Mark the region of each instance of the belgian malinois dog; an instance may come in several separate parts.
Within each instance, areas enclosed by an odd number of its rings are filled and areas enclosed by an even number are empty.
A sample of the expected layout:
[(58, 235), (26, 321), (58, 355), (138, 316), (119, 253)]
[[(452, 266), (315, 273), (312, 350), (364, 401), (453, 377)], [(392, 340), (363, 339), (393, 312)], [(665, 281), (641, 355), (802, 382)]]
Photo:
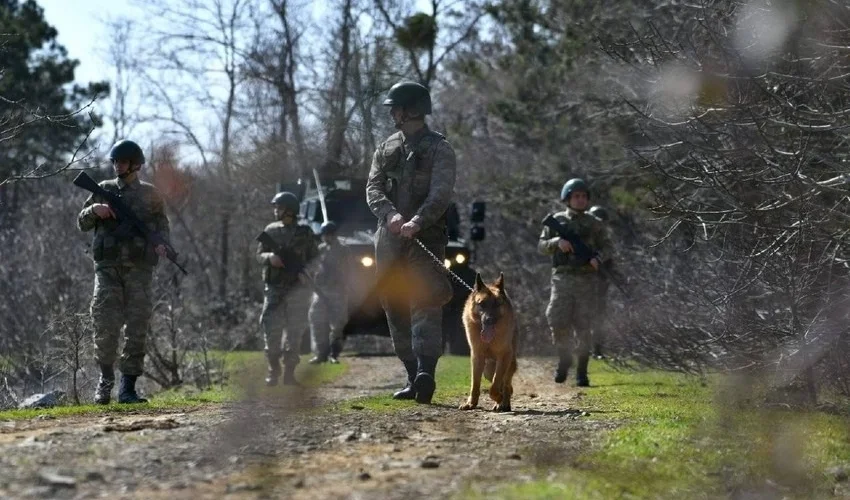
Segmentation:
[(505, 291), (503, 273), (491, 284), (485, 284), (477, 273), (474, 289), (466, 301), (463, 314), (463, 320), (468, 341), (471, 351), (471, 388), (468, 400), (458, 407), (462, 410), (470, 410), (478, 405), (482, 375), (492, 382), (489, 391), (490, 398), (495, 402), (493, 411), (511, 411), (512, 378), (517, 369), (517, 360), (518, 332), (513, 307)]

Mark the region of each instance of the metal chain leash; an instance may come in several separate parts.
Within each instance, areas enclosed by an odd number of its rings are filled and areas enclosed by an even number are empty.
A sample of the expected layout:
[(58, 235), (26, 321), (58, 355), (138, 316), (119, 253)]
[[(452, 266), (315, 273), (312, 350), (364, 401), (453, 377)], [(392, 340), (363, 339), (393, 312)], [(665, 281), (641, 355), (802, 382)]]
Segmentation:
[(471, 292), (475, 291), (474, 289), (450, 269), (445, 267), (444, 263), (425, 246), (420, 239), (414, 238), (417, 244), (430, 256), (440, 269), (445, 270), (449, 275), (452, 278)]

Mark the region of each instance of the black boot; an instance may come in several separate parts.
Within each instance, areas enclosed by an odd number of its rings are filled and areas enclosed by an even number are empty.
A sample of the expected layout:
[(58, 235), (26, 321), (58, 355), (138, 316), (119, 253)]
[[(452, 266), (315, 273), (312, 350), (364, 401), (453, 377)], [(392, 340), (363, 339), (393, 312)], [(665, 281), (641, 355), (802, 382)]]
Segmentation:
[(342, 341), (338, 340), (331, 344), (329, 352), (328, 361), (333, 364), (339, 364), (339, 357), (341, 353), (342, 349)]
[(602, 360), (606, 359), (606, 358), (603, 352), (602, 345), (598, 343), (594, 345), (594, 358), (598, 360)]
[(112, 365), (100, 365), (101, 372), (98, 384), (94, 396), (94, 403), (102, 405), (110, 404), (111, 400), (111, 392), (114, 387), (115, 381), (115, 375)]
[(133, 375), (121, 375), (118, 396), (118, 402), (124, 404), (129, 404), (148, 403), (146, 399), (139, 397), (135, 389), (135, 385), (137, 376)]
[(279, 357), (273, 356), (269, 356), (267, 353), (268, 369), (268, 374), (265, 380), (266, 386), (276, 386), (281, 375), (281, 368), (280, 364)]
[(570, 354), (562, 351), (559, 355), (559, 362), (554, 375), (554, 381), (557, 383), (565, 383), (571, 364), (572, 359)]
[(283, 369), (283, 385), (295, 386), (299, 385), (295, 377), (295, 370), (297, 363), (292, 362), (286, 363), (285, 361)]
[(430, 404), (436, 388), (435, 375), (436, 365), (439, 358), (433, 357), (423, 357), (418, 357), (418, 371), (413, 383), (413, 387), (416, 392), (416, 402), (422, 404)]
[(579, 387), (590, 387), (590, 382), (587, 372), (589, 359), (589, 354), (583, 354), (578, 357), (576, 380), (576, 385)]
[(408, 377), (406, 385), (400, 390), (395, 392), (392, 396), (393, 399), (400, 400), (412, 400), (416, 398), (416, 392), (413, 386), (417, 373), (418, 366), (416, 361), (412, 360), (406, 360), (408, 361), (403, 361)]
[(325, 355), (316, 355), (307, 362), (310, 364), (319, 364), (324, 363), (328, 361), (328, 357)]

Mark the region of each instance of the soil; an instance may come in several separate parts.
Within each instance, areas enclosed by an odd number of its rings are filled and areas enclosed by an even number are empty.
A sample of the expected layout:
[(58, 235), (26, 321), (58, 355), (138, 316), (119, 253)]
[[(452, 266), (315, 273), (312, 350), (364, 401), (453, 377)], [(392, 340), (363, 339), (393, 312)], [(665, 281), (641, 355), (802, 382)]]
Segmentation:
[[(0, 498), (325, 498), (409, 498), (419, 494), (441, 498), (461, 494), (469, 488), (486, 493), (507, 483), (543, 477), (572, 463), (598, 433), (614, 424), (593, 418), (582, 404), (583, 392), (568, 384), (556, 385), (551, 380), (551, 359), (520, 358), (511, 413), (495, 413), (484, 390), (479, 409), (463, 412), (454, 405), (411, 405), (403, 402), (399, 411), (377, 412), (361, 408), (353, 399), (392, 392), (403, 378), (401, 364), (393, 357), (343, 357), (349, 368), (345, 377), (316, 389), (281, 390), (272, 398), (253, 397), (238, 403), (203, 406), (181, 411), (146, 410), (130, 414), (0, 422)], [(340, 411), (326, 411), (330, 403), (337, 403)]]

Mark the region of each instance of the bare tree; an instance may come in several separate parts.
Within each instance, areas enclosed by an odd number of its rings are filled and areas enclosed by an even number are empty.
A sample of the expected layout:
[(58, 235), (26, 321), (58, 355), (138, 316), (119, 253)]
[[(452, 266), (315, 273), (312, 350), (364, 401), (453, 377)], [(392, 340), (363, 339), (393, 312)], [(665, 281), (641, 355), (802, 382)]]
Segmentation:
[[(242, 62), (247, 53), (246, 42), (250, 3), (246, 0), (186, 0), (180, 3), (168, 2), (156, 2), (151, 7), (158, 22), (153, 31), (156, 41), (156, 51), (151, 55), (158, 63), (158, 68), (193, 82), (192, 97), (201, 106), (214, 106), (221, 132), (214, 140), (219, 160), (217, 165), (223, 188), (217, 195), (219, 199), (218, 292), (220, 300), (225, 301), (228, 293), (228, 280), (231, 249), (231, 213), (233, 202), (229, 186), (232, 180), (234, 143), (239, 116), (237, 91), (243, 83)], [(182, 128), (199, 150), (205, 149), (190, 125), (171, 107), (171, 115), (168, 120)], [(172, 86), (156, 82), (154, 86), (160, 96), (171, 96)], [(173, 98), (165, 98), (168, 104), (174, 103)], [(148, 81), (155, 82), (156, 76)]]
[(79, 379), (90, 358), (90, 348), (92, 336), (92, 331), (89, 314), (85, 313), (70, 313), (66, 311), (60, 311), (49, 326), (51, 334), (53, 356), (61, 367), (65, 374), (69, 374), (69, 391), (73, 398), (74, 404), (80, 405), (80, 384)]
[(275, 120), (267, 140), (279, 166), (278, 180), (282, 182), (293, 177), (302, 177), (307, 155), (307, 148), (302, 127), (299, 100), (301, 90), (298, 84), (298, 74), (301, 63), (300, 44), (305, 31), (300, 15), (300, 7), (290, 0), (268, 0), (266, 7), (256, 9), (254, 15), (254, 35), (245, 63), (248, 76), (257, 84), (271, 89), (272, 98), (269, 103), (261, 103), (274, 110)]
[[(407, 53), (411, 69), (420, 83), (428, 87), (432, 85), (439, 65), (461, 44), (475, 35), (477, 25), (485, 14), (484, 5), (477, 2), (431, 0), (431, 14), (421, 12), (410, 15), (404, 13), (404, 5), (391, 0), (375, 0), (375, 4), (386, 23), (391, 27), (396, 43)], [(441, 44), (437, 36), (441, 31), (447, 34)], [(453, 19), (457, 24), (451, 25)]]

